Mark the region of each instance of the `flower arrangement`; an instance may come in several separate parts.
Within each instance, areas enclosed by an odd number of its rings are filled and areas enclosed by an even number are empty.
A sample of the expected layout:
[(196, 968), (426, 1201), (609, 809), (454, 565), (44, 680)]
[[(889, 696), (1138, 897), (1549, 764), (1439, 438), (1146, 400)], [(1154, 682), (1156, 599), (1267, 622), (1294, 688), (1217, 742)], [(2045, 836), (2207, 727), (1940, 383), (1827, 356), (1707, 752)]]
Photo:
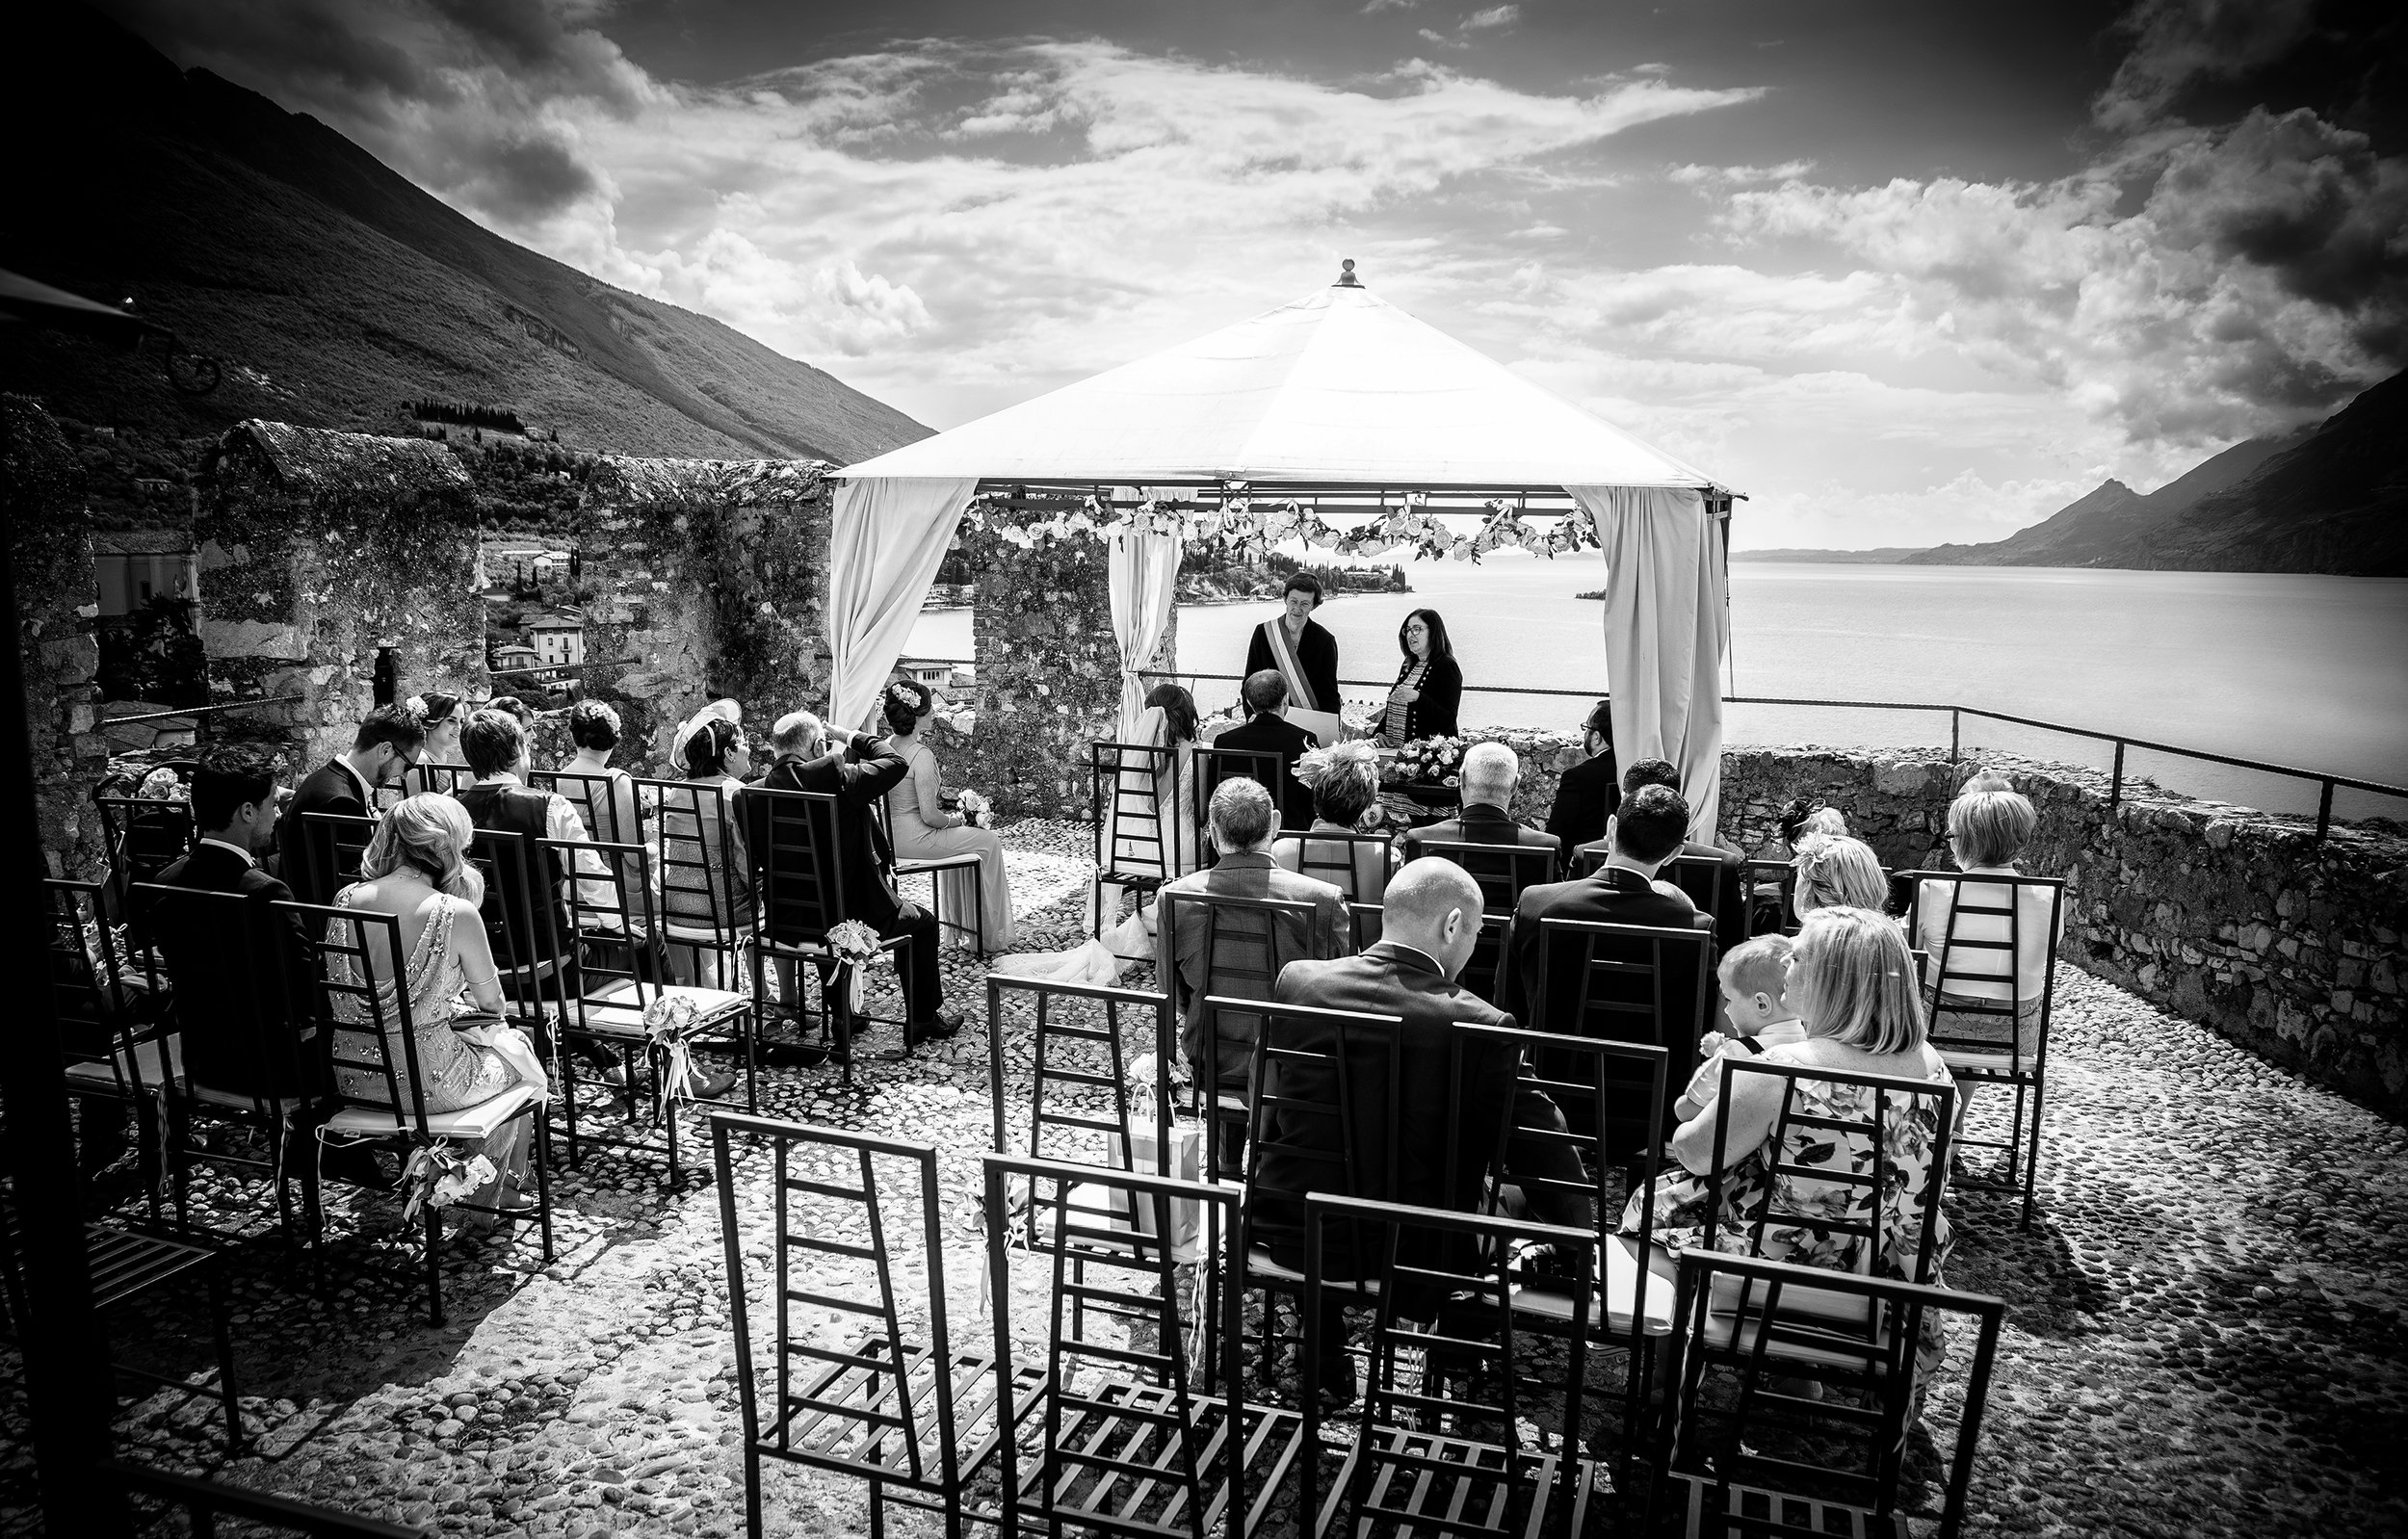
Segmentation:
[(1459, 766), (1468, 743), (1458, 736), (1407, 741), (1398, 748), (1388, 767), (1382, 782), (1389, 785), (1438, 784), (1453, 787), (1460, 784)]
[(405, 1193), (404, 1224), (413, 1222), (423, 1207), (440, 1212), (495, 1180), (497, 1170), (484, 1153), (467, 1153), (446, 1138), (416, 1148), (403, 1170), (402, 1187)]
[(964, 789), (956, 793), (955, 807), (967, 825), (979, 828), (990, 828), (993, 823), (991, 802), (976, 790)]
[(848, 1009), (856, 1012), (862, 1007), (864, 983), (863, 968), (888, 953), (880, 952), (878, 935), (866, 923), (847, 919), (826, 930), (825, 940), (839, 966), (837, 985), (844, 990)]
[(664, 1100), (691, 1097), (692, 1066), (690, 1037), (701, 1014), (693, 997), (665, 993), (658, 994), (645, 1007), (642, 1019), (651, 1052), (655, 1055)]
[(189, 786), (172, 768), (163, 767), (150, 771), (137, 786), (135, 794), (136, 798), (174, 802), (189, 802), (191, 794)]

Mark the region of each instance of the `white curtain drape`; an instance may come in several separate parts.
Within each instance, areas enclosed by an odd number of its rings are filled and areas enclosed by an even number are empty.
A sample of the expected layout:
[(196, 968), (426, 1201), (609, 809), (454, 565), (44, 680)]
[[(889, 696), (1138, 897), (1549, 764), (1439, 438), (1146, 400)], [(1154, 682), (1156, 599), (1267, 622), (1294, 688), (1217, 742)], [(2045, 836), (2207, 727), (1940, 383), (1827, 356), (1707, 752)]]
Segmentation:
[(870, 478), (849, 481), (837, 489), (834, 507), (826, 626), (835, 667), (827, 718), (834, 725), (861, 727), (898, 658), (978, 483), (972, 478)]
[(1729, 644), (1726, 581), (1714, 520), (1697, 489), (1567, 485), (1566, 489), (1594, 518), (1609, 567), (1605, 630), (1615, 751), (1620, 765), (1659, 757), (1677, 767), (1692, 812), (1691, 838), (1713, 843), (1718, 820), (1722, 737), (1721, 671)]
[(1116, 741), (1132, 742), (1147, 691), (1139, 673), (1154, 657), (1169, 629), (1174, 611), (1177, 575), (1183, 545), (1175, 535), (1157, 533), (1136, 534), (1122, 532), (1111, 535), (1108, 557), (1110, 611), (1120, 658), (1121, 684)]

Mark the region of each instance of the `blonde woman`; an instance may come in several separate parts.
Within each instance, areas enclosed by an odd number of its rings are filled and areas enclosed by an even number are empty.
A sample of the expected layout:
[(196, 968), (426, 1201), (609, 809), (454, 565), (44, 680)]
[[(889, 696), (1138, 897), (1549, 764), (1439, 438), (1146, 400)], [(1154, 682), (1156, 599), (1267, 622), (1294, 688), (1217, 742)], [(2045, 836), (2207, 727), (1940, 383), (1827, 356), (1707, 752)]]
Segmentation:
[[(2019, 1054), (2028, 1060), (2037, 1050), (2041, 1011), (2050, 987), (2047, 966), (2053, 941), (2060, 940), (2065, 917), (2054, 888), (1924, 881), (1919, 884), (1915, 945), (1932, 958), (1937, 972), (1944, 955), (1950, 992), (1925, 989), (1924, 1001), (1936, 1028), (1955, 1051), (1962, 1038), (1994, 1043), (2001, 1061), (2006, 1057), (2008, 1030), (2003, 1014), (1964, 1014), (1954, 1006), (2016, 1001), (2014, 1033)], [(1950, 807), (1947, 840), (1959, 870), (1969, 874), (2019, 875), (2016, 861), (2036, 828), (2037, 813), (2028, 799), (2016, 792), (1983, 790), (1961, 794)], [(2016, 908), (2013, 956), (2007, 957), (2002, 944), (2011, 940), (2007, 914), (1972, 912), (1972, 908), (2005, 909), (2012, 892)], [(1948, 946), (1952, 909), (1959, 900), (1971, 906), (1955, 925), (1956, 946)], [(1965, 1083), (1959, 1108), (1960, 1120), (1972, 1084)], [(1991, 946), (1965, 946), (1966, 941), (1995, 943)]]
[[(1315, 818), (1307, 831), (1275, 836), (1271, 858), (1287, 870), (1331, 882), (1342, 890), (1351, 903), (1375, 904), (1383, 901), (1386, 885), (1399, 861), (1393, 846), (1313, 839), (1314, 834), (1356, 834), (1376, 831), (1380, 823), (1377, 755), (1371, 743), (1355, 740), (1303, 752), (1294, 768), (1295, 778), (1312, 794)], [(1366, 919), (1358, 939), (1365, 946), (1379, 940), (1378, 925)]]
[(1792, 862), (1795, 875), (1793, 909), (1801, 925), (1812, 912), (1828, 907), (1858, 907), (1881, 913), (1888, 901), (1888, 880), (1871, 847), (1852, 837), (1815, 833), (1802, 835)]
[[(480, 911), (484, 884), (462, 856), (475, 833), (467, 811), (452, 796), (419, 793), (383, 814), (363, 857), (360, 879), (335, 896), (334, 906), (398, 918), (403, 958), (388, 955), (382, 928), (365, 932), (378, 1004), (388, 1035), (398, 1027), (396, 976), (406, 989), (424, 1109), (431, 1113), (478, 1106), (520, 1083), (544, 1084), (540, 1064), (523, 1033), (493, 1022), (456, 1028), (456, 1001), (464, 988), (479, 1012), (498, 1016), (506, 1004)], [(515, 1212), (534, 1206), (522, 1190), (528, 1171), (528, 1121), (519, 1117), (482, 1142), (497, 1172), (495, 1181), (468, 1199), (475, 1205)], [(344, 1060), (375, 1060), (375, 1016), (357, 996), (342, 994), (334, 1002), (338, 1017), (358, 1027), (335, 1046)], [(335, 1085), (346, 1096), (381, 1103), (388, 1091), (380, 1072), (338, 1067)], [(330, 981), (357, 985), (348, 956), (330, 957)], [(328, 926), (330, 943), (357, 945), (353, 926), (339, 919)], [(387, 1044), (397, 1072), (406, 1072), (406, 1048), (397, 1038)], [(492, 1216), (475, 1213), (470, 1220), (490, 1227)]]
[[(1950, 1071), (1928, 1042), (1910, 954), (1899, 926), (1879, 913), (1859, 907), (1826, 907), (1810, 913), (1791, 952), (1784, 1000), (1803, 1020), (1804, 1040), (1766, 1050), (1760, 1062), (1948, 1084)], [(1784, 1096), (1784, 1081), (1741, 1073), (1729, 1090), (1678, 1128), (1670, 1147), (1687, 1173), (1659, 1183), (1652, 1239), (1671, 1249), (1697, 1247), (1747, 1253), (1755, 1227), (1746, 1219), (1765, 1200), (1771, 1137)], [(1879, 1198), (1878, 1243), (1868, 1250), (1866, 1237), (1772, 1224), (1765, 1232), (1762, 1253), (1772, 1260), (1911, 1281), (1933, 1281), (1952, 1242), (1945, 1214), (1933, 1214), (1932, 1276), (1914, 1276), (1926, 1208), (1939, 1200), (1946, 1177), (1932, 1160), (1939, 1129), (1936, 1102), (1893, 1096), (1880, 1133), (1890, 1179)], [(1828, 1165), (1841, 1172), (1861, 1171), (1871, 1160), (1864, 1136), (1793, 1124), (1781, 1162)], [(1873, 1113), (1874, 1094), (1870, 1087), (1801, 1078), (1795, 1083), (1794, 1117), (1865, 1121)], [(1779, 1208), (1843, 1218), (1860, 1199), (1855, 1187), (1784, 1175), (1777, 1195)], [(1703, 1181), (1713, 1169), (1719, 1136), (1725, 1174), (1719, 1213), (1705, 1213)], [(1623, 1232), (1638, 1233), (1640, 1192), (1623, 1216)]]

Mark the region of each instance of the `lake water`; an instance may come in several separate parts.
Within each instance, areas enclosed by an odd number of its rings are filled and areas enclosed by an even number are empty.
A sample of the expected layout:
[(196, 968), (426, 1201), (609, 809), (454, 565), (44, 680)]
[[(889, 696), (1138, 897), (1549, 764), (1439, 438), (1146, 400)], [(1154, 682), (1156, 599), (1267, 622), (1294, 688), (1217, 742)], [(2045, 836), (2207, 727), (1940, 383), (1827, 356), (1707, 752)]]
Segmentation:
[[(1956, 703), (2299, 768), (2408, 785), (2408, 580), (2081, 569), (1906, 567), (1739, 562), (1731, 566), (1732, 695)], [(1317, 616), (1339, 640), (1342, 678), (1378, 681), (1345, 692), (1351, 698), (1381, 695), (1397, 665), (1396, 630), (1411, 608), (1432, 607), (1447, 619), (1468, 685), (1596, 691), (1606, 684), (1601, 603), (1574, 596), (1603, 587), (1603, 565), (1593, 556), (1549, 561), (1513, 555), (1472, 563), (1408, 563), (1412, 594), (1351, 595), (1326, 603)], [(1947, 744), (1948, 714), (1730, 704), (1725, 710), (1728, 742), (1856, 746)], [(2190, 793), (2272, 810), (2315, 811), (2314, 785), (2133, 749), (2126, 770)], [(1267, 602), (1182, 609), (1178, 656), (1186, 668), (1238, 672), (1251, 628), (1278, 607)], [(1965, 717), (1963, 744), (2107, 767), (2110, 744)], [(1466, 693), (1464, 723), (1570, 727), (1585, 713), (1583, 701), (1529, 695)], [(923, 615), (909, 649), (918, 656), (970, 657), (969, 614)], [(2337, 814), (2408, 816), (2408, 802), (2342, 790)], [(1235, 685), (1203, 680), (1192, 687), (1207, 710), (1234, 698)]]

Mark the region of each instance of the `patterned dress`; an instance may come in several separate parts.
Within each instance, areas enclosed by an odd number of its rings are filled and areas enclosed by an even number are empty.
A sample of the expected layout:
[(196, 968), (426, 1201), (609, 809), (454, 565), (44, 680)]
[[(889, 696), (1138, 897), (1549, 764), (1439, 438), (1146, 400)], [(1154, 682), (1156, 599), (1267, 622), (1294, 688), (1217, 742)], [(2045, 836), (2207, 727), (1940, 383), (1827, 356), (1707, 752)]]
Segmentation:
[[(449, 944), (455, 919), (464, 914), (470, 924), (480, 924), (476, 908), (458, 897), (439, 895), (437, 912), (430, 918), (405, 969), (420, 1081), (428, 1111), (455, 1110), (481, 1104), (519, 1082), (516, 1072), (497, 1053), (465, 1040), (453, 1028), (457, 997), (465, 985), (464, 969)], [(372, 1036), (377, 1026), (367, 1004), (355, 995), (338, 993), (332, 1002), (337, 1018), (360, 1028), (343, 1032), (335, 1053), (346, 1060), (373, 1060), (378, 1055)], [(393, 1030), (400, 1024), (390, 977), (380, 977), (375, 986), (378, 1010), (381, 1011), (397, 1079), (407, 1076), (405, 1049)], [(335, 1078), (342, 1094), (381, 1105), (388, 1094), (380, 1072), (337, 1068)], [(329, 981), (356, 986), (359, 981), (349, 955), (329, 955)], [(328, 942), (344, 946), (357, 945), (353, 926), (338, 919), (329, 925)], [(335, 906), (349, 907), (357, 886), (336, 895)]]

